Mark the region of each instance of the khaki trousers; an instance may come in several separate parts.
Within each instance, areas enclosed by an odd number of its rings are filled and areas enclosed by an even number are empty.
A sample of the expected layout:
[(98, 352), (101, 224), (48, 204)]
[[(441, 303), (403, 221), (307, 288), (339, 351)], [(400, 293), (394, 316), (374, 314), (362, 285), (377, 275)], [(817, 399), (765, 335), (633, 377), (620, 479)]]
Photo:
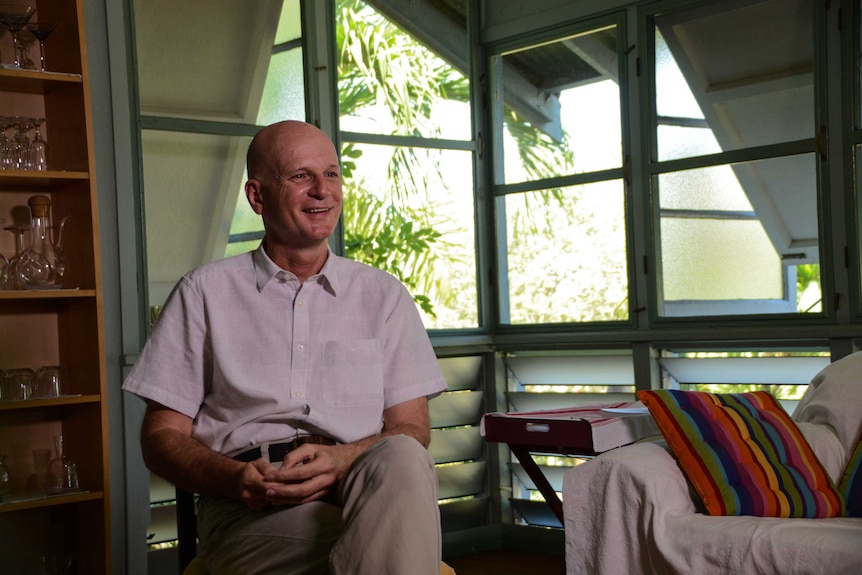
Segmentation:
[(199, 532), (203, 562), (210, 575), (439, 575), (441, 560), (441, 535), (437, 494), (438, 486), (433, 461), (425, 448), (411, 436), (399, 435), (385, 438), (372, 446), (356, 460), (337, 489), (335, 498), (340, 504), (319, 501), (298, 505), (271, 508), (258, 512), (250, 510), (240, 502), (222, 498), (202, 498), (198, 513)]

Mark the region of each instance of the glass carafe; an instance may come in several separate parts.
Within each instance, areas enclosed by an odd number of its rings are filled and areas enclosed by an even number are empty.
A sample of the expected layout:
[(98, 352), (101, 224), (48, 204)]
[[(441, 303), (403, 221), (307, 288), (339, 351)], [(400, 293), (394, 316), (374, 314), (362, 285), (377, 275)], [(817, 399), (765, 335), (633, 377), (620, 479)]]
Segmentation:
[[(66, 269), (65, 260), (62, 256), (61, 250), (56, 249), (51, 236), (50, 211), (51, 202), (49, 197), (42, 195), (30, 196), (28, 203), (31, 213), (31, 223), (32, 243), (29, 250), (35, 255), (31, 258), (32, 263), (23, 263), (24, 269), (21, 273), (24, 277), (24, 289), (54, 289), (62, 287), (62, 282)], [(43, 265), (46, 261), (48, 265), (47, 270)]]
[(26, 289), (31, 289), (30, 285), (34, 283), (34, 278), (42, 277), (48, 275), (49, 262), (31, 250), (31, 242), (30, 227), (25, 225), (14, 225), (4, 228), (15, 233), (16, 253), (9, 262), (7, 269), (7, 288), (15, 290)]
[(13, 289), (12, 284), (10, 262), (3, 254), (0, 254), (0, 291)]
[(46, 484), (46, 491), (50, 494), (57, 494), (70, 491), (76, 491), (79, 487), (76, 464), (70, 460), (65, 456), (64, 451), (63, 436), (54, 436), (55, 452), (55, 458), (49, 463)]

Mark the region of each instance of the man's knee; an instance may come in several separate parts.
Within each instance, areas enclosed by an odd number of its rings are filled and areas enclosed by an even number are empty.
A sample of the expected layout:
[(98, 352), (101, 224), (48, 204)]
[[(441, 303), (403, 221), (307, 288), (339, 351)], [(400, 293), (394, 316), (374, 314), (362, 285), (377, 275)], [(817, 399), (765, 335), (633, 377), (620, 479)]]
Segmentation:
[(387, 489), (430, 490), (436, 493), (437, 481), (433, 460), (425, 447), (415, 439), (405, 434), (385, 437), (367, 450), (357, 462), (355, 471), (361, 478), (362, 484), (382, 486), (388, 485)]
[(399, 466), (412, 466), (414, 465), (429, 469), (433, 471), (434, 467), (434, 462), (427, 449), (413, 437), (406, 435), (393, 435), (385, 438), (379, 442), (381, 450), (385, 453), (384, 457), (388, 460), (390, 465)]

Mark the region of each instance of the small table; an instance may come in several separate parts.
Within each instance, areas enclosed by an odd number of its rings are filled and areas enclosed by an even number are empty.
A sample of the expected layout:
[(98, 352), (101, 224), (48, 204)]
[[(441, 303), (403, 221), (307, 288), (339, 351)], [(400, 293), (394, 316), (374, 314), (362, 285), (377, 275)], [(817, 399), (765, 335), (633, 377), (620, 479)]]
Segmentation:
[(661, 435), (652, 417), (638, 401), (542, 411), (511, 413), (494, 412), (483, 415), (480, 426), (480, 431), (486, 441), (506, 443), (532, 480), (559, 521), (563, 525), (563, 510), (561, 500), (533, 458), (532, 453), (557, 454), (587, 457), (649, 437)]

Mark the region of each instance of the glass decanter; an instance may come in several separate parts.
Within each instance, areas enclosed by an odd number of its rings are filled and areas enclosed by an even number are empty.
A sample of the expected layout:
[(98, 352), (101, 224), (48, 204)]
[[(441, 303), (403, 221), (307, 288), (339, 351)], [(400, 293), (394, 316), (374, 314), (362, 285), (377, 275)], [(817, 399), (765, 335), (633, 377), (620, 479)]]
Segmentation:
[(56, 250), (51, 238), (50, 212), (51, 202), (47, 196), (35, 195), (28, 200), (32, 218), (31, 223), (32, 242), (30, 249), (32, 256), (22, 264), (21, 276), (24, 289), (54, 289), (62, 287), (62, 277), (65, 272), (65, 265), (61, 256), (59, 270), (57, 265), (58, 261)]
[(11, 272), (9, 260), (2, 254), (0, 254), (0, 291), (13, 289), (10, 274)]
[(46, 491), (50, 494), (57, 494), (70, 491), (76, 491), (79, 487), (76, 464), (67, 458), (64, 453), (63, 436), (54, 436), (55, 454), (55, 458), (48, 464), (48, 471), (46, 479)]
[(16, 254), (10, 261), (7, 273), (8, 277), (7, 282), (9, 289), (23, 290), (28, 289), (35, 289), (39, 283), (50, 276), (50, 264), (45, 258), (32, 250), (32, 235), (25, 233), (31, 230), (30, 226), (20, 225), (16, 225), (5, 228), (15, 233), (16, 249)]

